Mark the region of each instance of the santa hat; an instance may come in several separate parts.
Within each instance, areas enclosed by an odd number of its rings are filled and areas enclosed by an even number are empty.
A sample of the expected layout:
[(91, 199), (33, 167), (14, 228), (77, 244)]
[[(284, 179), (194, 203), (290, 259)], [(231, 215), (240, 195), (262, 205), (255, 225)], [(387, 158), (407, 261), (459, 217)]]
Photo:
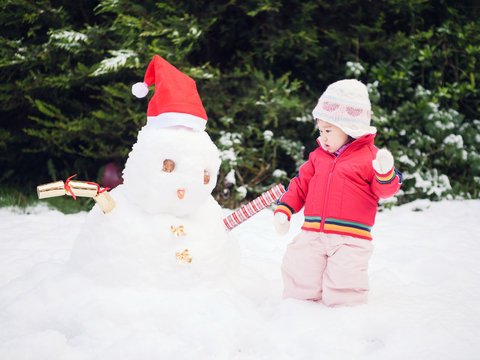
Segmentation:
[(132, 93), (139, 98), (145, 97), (148, 92), (148, 87), (155, 84), (155, 93), (149, 103), (147, 111), (147, 122), (146, 126), (158, 128), (180, 126), (187, 127), (200, 132), (206, 128), (207, 116), (199, 95), (197, 91), (195, 81), (191, 78), (180, 71), (160, 56), (155, 55), (148, 66), (144, 78), (144, 82), (135, 83), (132, 87)]
[(338, 127), (346, 134), (354, 138), (358, 138), (365, 135), (376, 133), (376, 127), (370, 126), (371, 118), (371, 105), (367, 87), (359, 81), (354, 79), (344, 79), (329, 85), (319, 99), (317, 106), (313, 109), (313, 117), (332, 124)]

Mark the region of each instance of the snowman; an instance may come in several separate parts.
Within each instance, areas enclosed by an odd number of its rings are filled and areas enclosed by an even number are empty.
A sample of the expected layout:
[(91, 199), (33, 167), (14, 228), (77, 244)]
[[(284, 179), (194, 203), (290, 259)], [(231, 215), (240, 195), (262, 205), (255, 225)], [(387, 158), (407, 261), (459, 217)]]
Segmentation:
[(108, 286), (121, 286), (126, 285), (188, 288), (196, 284), (217, 283), (228, 279), (228, 274), (233, 273), (239, 262), (238, 245), (225, 228), (222, 209), (210, 194), (215, 186), (220, 164), (219, 151), (205, 131), (207, 118), (194, 81), (158, 55), (152, 59), (145, 73), (144, 82), (135, 84), (131, 91), (138, 97), (146, 96), (149, 86), (155, 84), (155, 92), (148, 105), (146, 125), (141, 129), (130, 153), (123, 173), (124, 183), (111, 191), (117, 207), (106, 215), (96, 205), (88, 215), (86, 222), (74, 244), (69, 265), (76, 270)]

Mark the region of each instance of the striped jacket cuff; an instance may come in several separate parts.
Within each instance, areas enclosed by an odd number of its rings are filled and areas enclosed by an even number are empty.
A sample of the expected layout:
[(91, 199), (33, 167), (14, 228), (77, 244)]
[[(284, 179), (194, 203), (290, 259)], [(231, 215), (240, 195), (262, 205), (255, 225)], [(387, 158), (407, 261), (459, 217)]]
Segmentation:
[(281, 212), (287, 215), (289, 222), (290, 220), (292, 215), (295, 213), (293, 209), (286, 204), (284, 203), (279, 202), (277, 207), (274, 212), (274, 214), (278, 212)]
[(396, 172), (394, 167), (392, 167), (391, 171), (386, 174), (379, 174), (379, 173), (375, 171), (375, 175), (378, 182), (382, 184), (387, 184), (391, 182), (392, 182), (396, 175)]

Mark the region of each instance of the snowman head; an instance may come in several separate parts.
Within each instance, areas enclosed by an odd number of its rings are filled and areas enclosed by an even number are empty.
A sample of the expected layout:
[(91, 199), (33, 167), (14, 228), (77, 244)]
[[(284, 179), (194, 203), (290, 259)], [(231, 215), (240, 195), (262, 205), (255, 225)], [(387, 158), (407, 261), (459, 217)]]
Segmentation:
[(133, 147), (125, 166), (124, 173), (124, 184), (125, 196), (131, 201), (148, 213), (164, 213), (182, 217), (196, 211), (210, 195), (216, 184), (220, 162), (219, 152), (206, 132), (174, 127), (150, 129), (147, 125), (139, 133), (137, 142)]
[(156, 54), (149, 64), (142, 83), (135, 84), (132, 88), (133, 94), (140, 98), (147, 95), (149, 86), (155, 85), (155, 92), (149, 103), (147, 111), (147, 123), (139, 133), (137, 142), (129, 156), (124, 171), (124, 182), (127, 197), (149, 213), (166, 213), (184, 217), (196, 210), (210, 195), (216, 183), (220, 161), (218, 150), (204, 130), (207, 122), (207, 116), (196, 88), (195, 81)]

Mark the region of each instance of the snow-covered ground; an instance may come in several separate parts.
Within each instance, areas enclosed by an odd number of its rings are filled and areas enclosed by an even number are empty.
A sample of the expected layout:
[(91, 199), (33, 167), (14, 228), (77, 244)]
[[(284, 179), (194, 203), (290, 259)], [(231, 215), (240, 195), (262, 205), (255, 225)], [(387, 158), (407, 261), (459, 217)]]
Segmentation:
[(242, 264), (235, 284), (200, 285), (192, 289), (178, 287), (174, 289), (130, 286), (107, 287), (84, 277), (65, 273), (63, 268), (87, 214), (64, 215), (41, 206), (29, 210), (30, 214), (22, 214), (10, 209), (0, 209), (0, 358), (9, 360), (22, 359), (333, 359), (433, 359), (480, 359), (480, 220), (480, 200), (438, 202), (418, 201), (379, 213), (373, 232), (375, 249), (370, 265), (371, 292), (369, 304), (351, 308), (328, 308), (319, 303), (281, 299), (280, 263), (286, 245), (298, 231), (302, 218), (297, 215), (288, 235), (278, 238), (272, 226), (273, 216), (271, 210), (264, 210), (231, 231), (241, 246)]

